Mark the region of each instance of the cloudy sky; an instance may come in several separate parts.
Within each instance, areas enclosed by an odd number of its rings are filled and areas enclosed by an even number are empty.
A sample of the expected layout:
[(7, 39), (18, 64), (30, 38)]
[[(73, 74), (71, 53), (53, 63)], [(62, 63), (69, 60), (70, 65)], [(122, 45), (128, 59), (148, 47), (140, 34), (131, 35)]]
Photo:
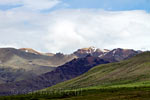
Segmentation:
[(143, 50), (150, 50), (150, 0), (0, 0), (0, 47), (8, 47), (23, 48), (21, 47), (32, 48), (44, 52), (51, 52), (55, 53), (57, 52), (70, 53), (74, 51), (79, 48), (93, 46), (104, 49), (104, 48), (108, 49), (119, 48), (129, 48)]

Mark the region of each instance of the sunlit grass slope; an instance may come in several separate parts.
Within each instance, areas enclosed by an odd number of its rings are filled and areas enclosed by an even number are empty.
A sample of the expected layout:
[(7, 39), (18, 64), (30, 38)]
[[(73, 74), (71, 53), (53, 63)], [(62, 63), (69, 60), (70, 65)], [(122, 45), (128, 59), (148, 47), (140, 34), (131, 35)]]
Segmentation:
[(78, 77), (73, 79), (56, 85), (46, 89), (43, 90), (46, 91), (47, 91), (55, 89), (58, 90), (56, 89), (68, 90), (84, 88), (86, 89), (95, 88), (93, 89), (112, 87), (126, 87), (149, 86), (150, 76), (150, 52), (147, 52), (140, 54), (132, 58), (121, 62), (106, 64), (94, 67), (91, 70), (84, 74)]

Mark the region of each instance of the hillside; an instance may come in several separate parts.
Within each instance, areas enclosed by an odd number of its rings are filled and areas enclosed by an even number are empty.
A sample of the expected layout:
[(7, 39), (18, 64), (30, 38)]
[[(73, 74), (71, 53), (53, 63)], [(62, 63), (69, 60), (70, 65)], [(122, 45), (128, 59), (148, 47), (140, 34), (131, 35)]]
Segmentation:
[(70, 61), (75, 58), (74, 55), (65, 55), (58, 53), (51, 56), (44, 55), (32, 49), (24, 49), (6, 48), (0, 48), (0, 80), (0, 84), (5, 83), (9, 83), (22, 80), (27, 79), (32, 76), (35, 76), (43, 74), (49, 72), (53, 70), (58, 66), (62, 65), (67, 62)]
[(9, 99), (14, 100), (24, 100), (22, 99), (29, 100), (34, 100), (32, 99), (39, 100), (89, 100), (149, 100), (150, 96), (150, 52), (147, 52), (140, 54), (127, 60), (115, 63), (111, 63), (107, 64), (99, 65), (93, 68), (84, 74), (80, 75), (80, 76), (68, 81), (63, 82), (49, 88), (47, 88), (41, 91), (38, 91), (38, 93), (25, 95), (10, 96), (6, 97), (1, 97), (0, 99), (5, 100)]
[(46, 73), (36, 77), (31, 77), (31, 78), (27, 80), (17, 81), (19, 82), (14, 82), (7, 84), (0, 84), (0, 89), (1, 87), (0, 93), (1, 95), (10, 94), (15, 94), (15, 91), (17, 91), (17, 93), (26, 93), (37, 90), (46, 88), (61, 82), (74, 78), (80, 75), (81, 75), (86, 72), (93, 67), (100, 64), (105, 64), (110, 62), (104, 60), (97, 57), (88, 56), (84, 58), (81, 58), (75, 59), (63, 65), (58, 67), (54, 70), (50, 72)]
[(88, 88), (95, 88), (95, 89), (103, 87), (104, 88), (114, 86), (112, 87), (119, 86), (130, 86), (134, 85), (136, 86), (144, 84), (148, 84), (150, 83), (146, 82), (150, 80), (150, 52), (146, 52), (141, 54), (140, 54), (130, 59), (123, 61), (115, 63), (111, 63), (103, 65), (100, 65), (93, 68), (84, 74), (78, 77), (73, 79), (56, 85), (49, 88), (45, 89), (45, 91), (56, 89), (71, 89)]

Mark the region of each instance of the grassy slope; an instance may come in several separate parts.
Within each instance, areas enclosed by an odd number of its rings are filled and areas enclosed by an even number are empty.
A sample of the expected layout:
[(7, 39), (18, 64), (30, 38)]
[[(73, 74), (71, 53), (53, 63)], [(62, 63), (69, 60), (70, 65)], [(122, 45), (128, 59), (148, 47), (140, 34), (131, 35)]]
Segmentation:
[(69, 89), (88, 88), (100, 88), (116, 86), (120, 87), (120, 86), (124, 87), (129, 86), (138, 86), (145, 85), (145, 84), (149, 85), (150, 75), (150, 52), (146, 52), (141, 54), (140, 54), (128, 60), (122, 61), (123, 62), (114, 63), (103, 65), (98, 66), (91, 69), (91, 70), (84, 74), (74, 79), (58, 84), (49, 88), (45, 89), (46, 91), (56, 89)]

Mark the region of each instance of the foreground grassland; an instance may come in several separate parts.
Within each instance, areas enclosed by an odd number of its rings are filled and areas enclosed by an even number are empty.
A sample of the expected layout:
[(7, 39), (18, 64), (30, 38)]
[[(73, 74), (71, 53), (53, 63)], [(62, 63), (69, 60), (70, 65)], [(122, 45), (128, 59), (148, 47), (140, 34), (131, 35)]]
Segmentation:
[(10, 96), (4, 97), (0, 97), (0, 100), (150, 100), (150, 86), (132, 87), (128, 86), (130, 87), (114, 87), (94, 89), (95, 88), (87, 89), (88, 88), (84, 89), (76, 90), (62, 92), (58, 91), (45, 93), (40, 93), (24, 95)]
[(81, 96), (73, 97), (61, 99), (59, 100), (150, 100), (150, 90), (141, 90), (141, 89), (139, 90), (131, 88), (121, 88), (123, 89), (118, 89), (102, 90), (92, 90), (88, 92)]

